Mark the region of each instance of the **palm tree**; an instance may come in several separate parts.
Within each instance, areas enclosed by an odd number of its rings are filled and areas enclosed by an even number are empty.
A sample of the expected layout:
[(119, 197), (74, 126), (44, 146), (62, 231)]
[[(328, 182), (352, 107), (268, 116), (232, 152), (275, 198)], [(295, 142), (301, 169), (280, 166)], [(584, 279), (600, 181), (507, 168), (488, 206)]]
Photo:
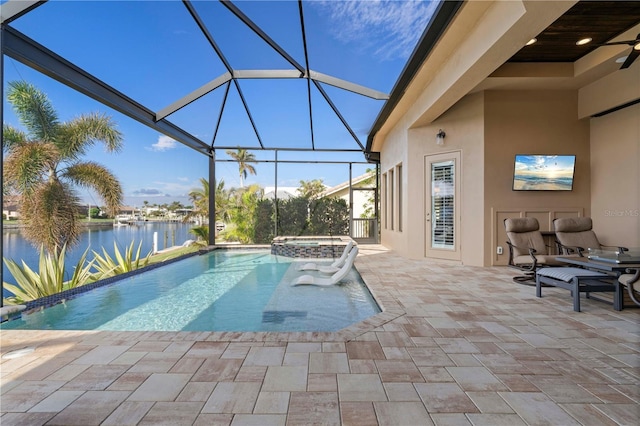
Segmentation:
[(312, 180), (299, 180), (300, 187), (296, 190), (302, 197), (310, 200), (318, 197), (326, 188), (324, 184), (322, 179), (316, 179)]
[(216, 186), (215, 196), (216, 214), (216, 220), (224, 223), (228, 223), (231, 219), (231, 213), (234, 197), (235, 199), (235, 191), (233, 188), (229, 189), (225, 189), (225, 183), (223, 179), (221, 179)]
[(200, 178), (201, 188), (196, 188), (191, 190), (188, 195), (190, 200), (193, 202), (193, 210), (185, 216), (184, 220), (187, 221), (195, 217), (197, 221), (198, 225), (200, 225), (208, 218), (209, 210), (209, 181), (204, 178)]
[(7, 97), (26, 132), (4, 124), (2, 146), (6, 155), (3, 170), (3, 192), (17, 194), (20, 200), (20, 213), (24, 226), (24, 236), (35, 246), (43, 245), (48, 252), (57, 253), (65, 246), (69, 247), (77, 243), (80, 229), (77, 219), (79, 200), (75, 187), (80, 186), (93, 189), (105, 203), (108, 214), (115, 216), (118, 212), (122, 198), (122, 188), (117, 178), (106, 167), (91, 161), (80, 161), (88, 148), (98, 142), (104, 143), (107, 152), (118, 152), (122, 146), (122, 136), (109, 116), (98, 113), (85, 114), (66, 122), (60, 122), (57, 114), (46, 95), (34, 86), (24, 81), (10, 82)]
[(256, 171), (254, 167), (250, 163), (256, 163), (255, 155), (244, 149), (237, 149), (237, 151), (227, 150), (226, 153), (231, 157), (238, 163), (240, 180), (240, 187), (243, 188), (244, 186), (244, 179), (246, 179), (249, 173), (256, 176)]

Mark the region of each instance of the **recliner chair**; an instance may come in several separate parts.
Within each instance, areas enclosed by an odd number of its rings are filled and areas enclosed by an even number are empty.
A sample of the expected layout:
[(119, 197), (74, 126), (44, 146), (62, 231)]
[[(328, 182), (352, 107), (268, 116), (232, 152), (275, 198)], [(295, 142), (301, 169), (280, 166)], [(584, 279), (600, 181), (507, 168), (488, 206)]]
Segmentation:
[(618, 250), (622, 253), (629, 250), (624, 247), (602, 245), (592, 229), (592, 219), (589, 217), (571, 217), (569, 218), (557, 218), (553, 221), (556, 237), (556, 242), (559, 252), (566, 255), (576, 254), (580, 256), (584, 256), (584, 252), (593, 249), (614, 248)]
[(519, 270), (524, 271), (524, 275), (514, 277), (513, 280), (518, 283), (524, 284), (535, 285), (535, 273), (538, 268), (545, 266), (567, 266), (556, 259), (557, 255), (550, 254), (547, 246), (539, 229), (539, 224), (536, 218), (506, 218), (504, 223), (509, 241), (507, 243), (509, 250), (509, 258), (508, 265)]

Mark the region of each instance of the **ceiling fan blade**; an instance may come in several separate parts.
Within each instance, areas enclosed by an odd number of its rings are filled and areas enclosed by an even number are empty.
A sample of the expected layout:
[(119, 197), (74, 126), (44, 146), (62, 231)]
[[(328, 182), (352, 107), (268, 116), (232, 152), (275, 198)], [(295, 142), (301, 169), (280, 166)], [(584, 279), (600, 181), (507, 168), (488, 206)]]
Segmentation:
[(635, 40), (626, 40), (620, 41), (608, 42), (597, 45), (598, 46), (622, 45), (625, 45), (634, 46), (639, 43), (640, 43), (640, 34), (638, 34)]
[(628, 45), (632, 46), (636, 44), (638, 42), (635, 40), (626, 40), (624, 41), (610, 42), (597, 45), (595, 46), (603, 46), (622, 45)]
[(624, 62), (620, 68), (620, 69), (624, 69), (629, 67), (635, 60), (639, 55), (640, 57), (640, 50), (638, 50), (632, 49), (631, 51)]

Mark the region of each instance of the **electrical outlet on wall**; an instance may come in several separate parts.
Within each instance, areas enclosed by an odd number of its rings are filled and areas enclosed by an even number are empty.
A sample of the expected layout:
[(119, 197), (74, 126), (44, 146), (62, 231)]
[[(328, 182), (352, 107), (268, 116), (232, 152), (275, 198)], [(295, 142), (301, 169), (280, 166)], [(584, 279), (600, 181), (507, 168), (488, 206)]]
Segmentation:
[(498, 255), (502, 255), (503, 253), (503, 247), (501, 246), (497, 246), (497, 253)]

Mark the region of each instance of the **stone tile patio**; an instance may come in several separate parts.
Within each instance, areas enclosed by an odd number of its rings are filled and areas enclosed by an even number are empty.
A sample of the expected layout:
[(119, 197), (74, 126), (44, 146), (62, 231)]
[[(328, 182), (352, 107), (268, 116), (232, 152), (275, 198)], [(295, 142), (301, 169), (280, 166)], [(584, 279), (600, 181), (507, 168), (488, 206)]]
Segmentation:
[(534, 288), (512, 283), (510, 269), (466, 267), (443, 262), (404, 259), (380, 246), (363, 246), (355, 265), (384, 309), (383, 313), (337, 333), (119, 332), (41, 331), (0, 331), (1, 354), (27, 347), (36, 348), (31, 354), (1, 361), (0, 424), (7, 425), (321, 425), (638, 425), (640, 409), (640, 309), (630, 308), (617, 312), (605, 303), (583, 299), (581, 313), (573, 312), (569, 291), (549, 287), (538, 300)]

